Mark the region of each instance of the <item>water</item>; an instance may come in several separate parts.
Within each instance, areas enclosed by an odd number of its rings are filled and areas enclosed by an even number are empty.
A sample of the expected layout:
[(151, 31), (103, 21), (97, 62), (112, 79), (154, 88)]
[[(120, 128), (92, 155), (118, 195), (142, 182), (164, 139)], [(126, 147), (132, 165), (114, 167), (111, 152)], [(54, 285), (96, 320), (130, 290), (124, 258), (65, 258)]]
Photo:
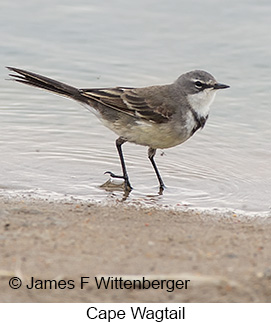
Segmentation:
[(271, 133), (270, 84), (271, 66), (270, 62), (271, 42), (270, 33), (271, 3), (267, 1), (184, 1), (140, 0), (134, 1), (114, 0), (109, 2), (97, 1), (23, 1), (16, 0), (12, 2), (0, 0), (0, 31), (1, 89), (0, 96), (1, 194), (10, 195), (25, 192), (38, 195), (59, 197), (63, 196), (103, 201), (122, 198), (122, 191), (108, 192), (100, 187), (108, 178), (104, 171), (121, 172), (114, 143), (116, 136), (107, 129), (89, 112), (76, 103), (20, 84), (6, 81), (8, 73), (4, 66), (16, 66), (55, 78), (79, 87), (136, 86), (170, 83), (184, 72), (198, 68), (209, 71), (220, 81), (231, 85), (230, 89), (219, 92), (213, 105), (209, 119), (203, 131), (199, 132), (184, 144), (164, 151), (163, 157), (158, 151), (156, 160), (167, 188), (163, 196), (157, 196), (158, 186), (156, 178), (148, 159), (146, 148), (127, 143), (123, 147), (130, 179), (134, 188), (127, 201), (158, 205), (188, 205), (192, 207), (230, 209), (261, 214), (270, 213), (271, 169)]

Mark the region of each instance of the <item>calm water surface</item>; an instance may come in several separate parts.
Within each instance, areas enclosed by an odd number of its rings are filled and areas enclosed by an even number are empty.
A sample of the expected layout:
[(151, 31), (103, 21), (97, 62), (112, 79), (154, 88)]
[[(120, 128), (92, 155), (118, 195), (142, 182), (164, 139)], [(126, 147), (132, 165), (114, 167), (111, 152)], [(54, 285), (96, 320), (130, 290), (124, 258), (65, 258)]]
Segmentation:
[(127, 143), (123, 146), (130, 179), (134, 188), (127, 201), (156, 205), (188, 205), (192, 207), (231, 209), (270, 215), (271, 200), (271, 109), (270, 104), (271, 66), (270, 62), (271, 44), (271, 1), (167, 1), (155, 0), (71, 1), (2, 1), (0, 5), (0, 34), (1, 88), (0, 97), (1, 195), (29, 193), (39, 196), (71, 197), (105, 202), (122, 198), (121, 191), (109, 192), (99, 187), (109, 179), (104, 171), (120, 172), (119, 162), (114, 143), (116, 136), (100, 124), (96, 117), (76, 103), (33, 88), (7, 81), (7, 71), (4, 66), (16, 66), (49, 76), (79, 87), (136, 86), (170, 83), (184, 72), (198, 68), (208, 70), (220, 81), (231, 85), (230, 89), (218, 93), (205, 128), (182, 145), (158, 153), (156, 160), (167, 187), (163, 196), (157, 196), (158, 186), (156, 178), (148, 159), (146, 148)]

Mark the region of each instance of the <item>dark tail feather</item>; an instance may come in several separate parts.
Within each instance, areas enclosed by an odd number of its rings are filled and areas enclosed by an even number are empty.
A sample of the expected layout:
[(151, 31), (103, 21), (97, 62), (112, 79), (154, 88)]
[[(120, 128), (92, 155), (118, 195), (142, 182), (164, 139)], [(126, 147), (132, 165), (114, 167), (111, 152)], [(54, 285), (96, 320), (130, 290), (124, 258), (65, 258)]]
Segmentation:
[(48, 78), (44, 76), (13, 67), (6, 67), (10, 70), (18, 74), (9, 74), (15, 81), (33, 86), (38, 88), (45, 89), (52, 92), (65, 96), (72, 98), (81, 102), (86, 102), (86, 99), (82, 96), (77, 88), (73, 87), (61, 82)]

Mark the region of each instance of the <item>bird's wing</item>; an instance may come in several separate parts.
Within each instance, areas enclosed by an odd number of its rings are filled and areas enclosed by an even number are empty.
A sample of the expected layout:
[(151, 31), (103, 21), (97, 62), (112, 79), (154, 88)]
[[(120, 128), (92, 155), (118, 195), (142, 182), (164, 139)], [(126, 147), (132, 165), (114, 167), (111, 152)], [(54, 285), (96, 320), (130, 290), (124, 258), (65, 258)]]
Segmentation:
[(94, 101), (114, 110), (124, 113), (136, 118), (144, 119), (151, 122), (160, 123), (167, 122), (175, 111), (175, 106), (169, 99), (168, 90), (168, 86), (154, 86), (143, 88), (130, 88), (126, 87), (87, 89), (78, 89), (69, 85), (41, 75), (13, 67), (8, 67), (9, 70), (18, 73), (9, 75), (16, 81), (53, 92), (65, 96), (72, 98), (81, 102), (90, 104)]
[(150, 100), (149, 96), (141, 93), (140, 89), (133, 88), (119, 87), (114, 88), (109, 88), (87, 89), (80, 89), (80, 94), (92, 100), (100, 102), (100, 103), (118, 111), (129, 115), (138, 118), (144, 119), (151, 122), (160, 123), (167, 122), (173, 113), (171, 109), (166, 109), (163, 105), (163, 100), (154, 100)]

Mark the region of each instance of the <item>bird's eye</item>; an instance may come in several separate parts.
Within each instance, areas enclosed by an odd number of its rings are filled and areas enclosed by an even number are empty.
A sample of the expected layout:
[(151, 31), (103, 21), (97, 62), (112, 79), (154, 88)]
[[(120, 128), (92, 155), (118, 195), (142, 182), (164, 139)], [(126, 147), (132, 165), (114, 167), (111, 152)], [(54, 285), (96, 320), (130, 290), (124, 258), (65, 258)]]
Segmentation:
[(203, 83), (199, 81), (197, 81), (196, 80), (195, 85), (197, 88), (202, 88), (203, 87)]

